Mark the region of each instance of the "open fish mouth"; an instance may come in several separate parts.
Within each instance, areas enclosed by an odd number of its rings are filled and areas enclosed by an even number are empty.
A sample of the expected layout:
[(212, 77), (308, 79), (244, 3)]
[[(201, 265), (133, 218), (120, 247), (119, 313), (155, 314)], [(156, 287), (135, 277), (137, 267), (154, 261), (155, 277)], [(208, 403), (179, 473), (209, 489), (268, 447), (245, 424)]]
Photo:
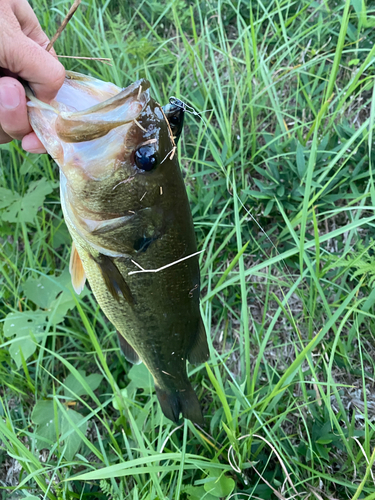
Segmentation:
[(125, 138), (130, 129), (147, 105), (150, 99), (148, 90), (150, 85), (146, 80), (139, 80), (124, 89), (108, 83), (102, 82), (93, 85), (92, 81), (99, 82), (98, 80), (68, 72), (62, 88), (54, 100), (48, 105), (37, 99), (28, 88), (27, 92), (30, 122), (38, 137), (54, 159), (63, 170), (65, 174), (72, 168), (78, 168), (88, 179), (97, 180), (102, 180), (111, 175), (116, 168), (116, 164), (126, 156)]

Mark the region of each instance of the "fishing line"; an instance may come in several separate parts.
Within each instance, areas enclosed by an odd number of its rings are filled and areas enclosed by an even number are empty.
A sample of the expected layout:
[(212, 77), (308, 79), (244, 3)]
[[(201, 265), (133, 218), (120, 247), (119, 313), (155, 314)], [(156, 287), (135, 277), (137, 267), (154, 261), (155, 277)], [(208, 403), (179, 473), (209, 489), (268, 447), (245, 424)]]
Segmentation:
[[(179, 99), (174, 96), (169, 97), (169, 103), (181, 109), (185, 112), (193, 115), (198, 117), (207, 125), (206, 121), (201, 114), (204, 113), (214, 111), (213, 109), (197, 112), (195, 108), (186, 103), (180, 99)], [(250, 211), (244, 204), (236, 192), (235, 195), (241, 206), (250, 217), (255, 223), (264, 235), (271, 245), (276, 252), (276, 254), (280, 256), (281, 254), (274, 243)], [(282, 266), (287, 275), (292, 283), (296, 284), (296, 279), (292, 274), (287, 265), (285, 259), (282, 259)], [(285, 295), (280, 284), (276, 286), (278, 286), (284, 298), (285, 298)], [(316, 321), (312, 318), (313, 325), (316, 327)], [(229, 180), (230, 186), (233, 183)]]
[(204, 119), (201, 115), (201, 113), (205, 113), (213, 111), (213, 109), (206, 110), (204, 111), (198, 112), (191, 106), (187, 104), (183, 101), (173, 96), (169, 98), (169, 103), (183, 110), (183, 111), (198, 117), (202, 120), (204, 120)]
[[(173, 96), (169, 97), (169, 103), (181, 109), (185, 112), (192, 114), (199, 117), (203, 122), (204, 120), (200, 113), (204, 113), (213, 111), (215, 110), (211, 109), (199, 112), (196, 111), (195, 108), (187, 104), (183, 101)], [(241, 205), (252, 219), (257, 225), (264, 234), (274, 248), (279, 253), (275, 245), (261, 226), (245, 206), (236, 192), (236, 196)], [(231, 181), (228, 182), (232, 184)]]
[[(278, 255), (281, 256), (281, 254), (274, 243), (256, 219), (251, 213), (249, 209), (246, 207), (236, 192), (235, 194), (237, 199), (242, 207), (252, 220), (258, 227), (265, 236), (272, 246)], [(290, 271), (284, 258), (281, 260), (283, 268), (287, 275), (291, 280), (294, 285), (296, 283), (296, 279)], [(285, 295), (281, 286), (278, 282), (277, 285), (282, 294), (285, 300)], [(312, 319), (313, 324), (316, 329), (316, 321), (313, 317)], [(229, 180), (230, 185), (233, 187), (233, 183)], [(303, 304), (303, 301), (300, 297), (300, 299)], [(306, 310), (309, 310), (308, 306)]]
[[(211, 109), (199, 112), (196, 111), (195, 108), (189, 105), (180, 99), (179, 99), (174, 96), (169, 97), (169, 103), (183, 110), (183, 111), (198, 117), (205, 122), (204, 117), (199, 113), (204, 113), (213, 111), (215, 110)], [(235, 194), (239, 202), (242, 207), (255, 223), (261, 231), (265, 236), (275, 250), (278, 255), (281, 255), (276, 246), (266, 232), (259, 223), (256, 219), (250, 212), (244, 204), (236, 192)], [(284, 259), (282, 259), (284, 269), (287, 273), (292, 282), (295, 283), (295, 279), (290, 272)], [(229, 180), (230, 184), (233, 183)]]
[[(131, 259), (131, 262), (135, 265), (141, 270), (138, 271), (132, 271), (128, 273), (128, 275), (132, 275), (142, 273), (156, 273), (179, 263), (197, 255), (198, 255), (204, 251), (202, 250), (201, 250), (194, 253), (177, 260), (156, 269), (145, 269), (139, 264), (135, 261)], [(193, 287), (192, 291), (195, 289)]]

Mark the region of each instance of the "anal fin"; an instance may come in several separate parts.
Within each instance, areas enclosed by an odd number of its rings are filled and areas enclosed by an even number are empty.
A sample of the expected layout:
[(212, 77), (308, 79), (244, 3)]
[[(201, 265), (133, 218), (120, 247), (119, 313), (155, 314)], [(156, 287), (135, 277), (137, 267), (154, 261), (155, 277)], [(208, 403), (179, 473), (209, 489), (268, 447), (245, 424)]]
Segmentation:
[(207, 336), (203, 321), (201, 317), (199, 319), (196, 335), (188, 353), (187, 358), (191, 364), (198, 364), (203, 363), (207, 361), (209, 357), (209, 350), (207, 342)]
[(120, 346), (125, 358), (130, 362), (134, 364), (140, 364), (141, 360), (138, 355), (134, 349), (126, 340), (121, 334), (118, 330), (117, 333)]
[(71, 275), (72, 285), (76, 293), (79, 294), (81, 293), (84, 287), (86, 279), (86, 276), (82, 262), (80, 258), (76, 246), (73, 240), (70, 258), (69, 269)]

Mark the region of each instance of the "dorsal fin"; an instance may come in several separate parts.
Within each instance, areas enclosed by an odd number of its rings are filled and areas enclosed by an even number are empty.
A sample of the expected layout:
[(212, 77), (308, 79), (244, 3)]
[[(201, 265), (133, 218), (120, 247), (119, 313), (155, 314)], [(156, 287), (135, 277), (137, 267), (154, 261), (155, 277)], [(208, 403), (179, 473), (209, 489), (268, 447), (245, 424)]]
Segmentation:
[(79, 294), (81, 293), (85, 285), (86, 277), (85, 271), (81, 260), (75, 245), (74, 240), (72, 244), (70, 259), (69, 269), (71, 276), (72, 285), (76, 293)]

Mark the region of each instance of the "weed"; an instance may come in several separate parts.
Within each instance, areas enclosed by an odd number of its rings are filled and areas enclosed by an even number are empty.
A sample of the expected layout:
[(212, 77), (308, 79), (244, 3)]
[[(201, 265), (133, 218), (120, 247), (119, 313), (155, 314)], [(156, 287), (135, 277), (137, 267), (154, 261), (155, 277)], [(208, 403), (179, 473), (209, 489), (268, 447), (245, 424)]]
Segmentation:
[[(301, 0), (207, 0), (203, 2), (130, 2), (86, 0), (55, 45), (58, 54), (112, 58), (112, 67), (96, 61), (63, 60), (67, 68), (90, 74), (124, 87), (141, 76), (150, 80), (152, 96), (163, 105), (173, 95), (202, 112), (202, 119), (190, 114), (177, 151), (188, 190), (201, 253), (202, 310), (209, 337), (211, 358), (205, 366), (189, 367), (191, 379), (204, 408), (206, 427), (199, 428), (186, 421), (175, 427), (161, 415), (148, 373), (142, 365), (130, 367), (120, 354), (112, 325), (107, 322), (89, 290), (80, 298), (72, 292), (67, 271), (70, 246), (59, 203), (57, 168), (49, 157), (25, 154), (17, 143), (0, 147), (1, 357), (0, 481), (3, 498), (88, 499), (204, 499), (375, 498), (372, 466), (375, 459), (374, 327), (375, 310), (373, 237), (375, 224), (374, 151), (374, 111), (375, 11), (370, 2), (350, 0), (340, 2)], [(46, 32), (51, 35), (70, 5), (69, 0), (35, 0), (31, 2)]]

